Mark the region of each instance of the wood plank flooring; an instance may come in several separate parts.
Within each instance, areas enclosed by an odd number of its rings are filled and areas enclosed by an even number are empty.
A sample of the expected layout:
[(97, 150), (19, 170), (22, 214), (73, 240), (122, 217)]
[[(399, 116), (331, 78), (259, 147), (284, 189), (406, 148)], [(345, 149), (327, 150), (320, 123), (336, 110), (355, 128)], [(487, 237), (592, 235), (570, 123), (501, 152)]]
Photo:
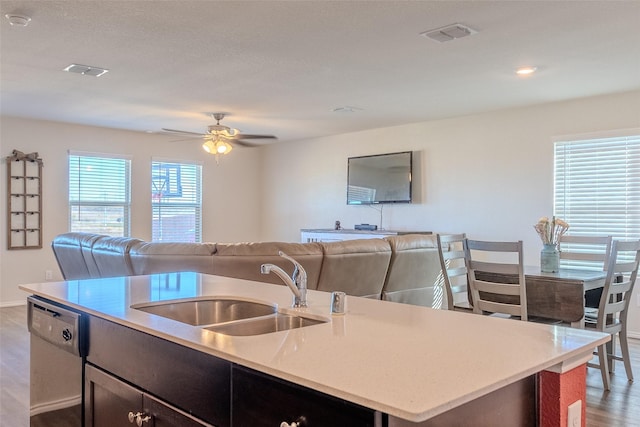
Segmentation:
[[(29, 425), (29, 337), (26, 325), (26, 306), (0, 308), (0, 426), (17, 427)], [(603, 390), (600, 373), (597, 369), (589, 368), (587, 375), (587, 427), (640, 427), (640, 340), (630, 339), (630, 347), (633, 370), (636, 379), (636, 383), (629, 383), (626, 378), (624, 368), (619, 361), (616, 367), (616, 371), (612, 376), (611, 391), (607, 392)]]

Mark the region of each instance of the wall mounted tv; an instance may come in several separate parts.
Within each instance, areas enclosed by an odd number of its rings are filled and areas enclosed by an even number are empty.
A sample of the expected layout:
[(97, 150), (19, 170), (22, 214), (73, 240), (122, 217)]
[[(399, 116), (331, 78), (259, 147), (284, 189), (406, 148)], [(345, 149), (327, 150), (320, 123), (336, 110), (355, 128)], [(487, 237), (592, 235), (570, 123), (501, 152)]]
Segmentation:
[(348, 158), (347, 204), (353, 205), (396, 203), (412, 203), (412, 151), (402, 152)]

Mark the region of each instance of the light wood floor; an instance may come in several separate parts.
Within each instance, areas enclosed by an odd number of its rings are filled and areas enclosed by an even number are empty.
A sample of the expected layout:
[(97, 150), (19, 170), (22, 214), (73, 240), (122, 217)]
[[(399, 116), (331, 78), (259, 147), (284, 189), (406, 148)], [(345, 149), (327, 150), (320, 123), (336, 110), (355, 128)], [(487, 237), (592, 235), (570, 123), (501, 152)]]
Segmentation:
[[(0, 426), (17, 427), (29, 425), (29, 336), (26, 326), (26, 306), (0, 308)], [(621, 427), (640, 426), (640, 340), (631, 339), (630, 344), (633, 369), (636, 379), (636, 383), (629, 383), (626, 378), (624, 368), (619, 362), (612, 377), (611, 391), (606, 393), (603, 389), (600, 374), (597, 369), (588, 368), (587, 379), (587, 427)]]

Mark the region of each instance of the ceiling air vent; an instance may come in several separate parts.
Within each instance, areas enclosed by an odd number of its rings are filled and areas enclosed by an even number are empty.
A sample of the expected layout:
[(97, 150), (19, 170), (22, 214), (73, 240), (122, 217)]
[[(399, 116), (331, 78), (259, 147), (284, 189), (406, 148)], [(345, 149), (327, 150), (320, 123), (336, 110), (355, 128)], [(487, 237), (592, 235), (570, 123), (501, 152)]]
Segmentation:
[(477, 31), (465, 25), (456, 23), (454, 24), (420, 33), (423, 36), (439, 42), (445, 42), (475, 34), (477, 33)]
[(92, 76), (98, 77), (103, 75), (109, 71), (109, 70), (103, 68), (83, 65), (77, 64), (72, 64), (67, 67), (63, 70), (69, 72)]

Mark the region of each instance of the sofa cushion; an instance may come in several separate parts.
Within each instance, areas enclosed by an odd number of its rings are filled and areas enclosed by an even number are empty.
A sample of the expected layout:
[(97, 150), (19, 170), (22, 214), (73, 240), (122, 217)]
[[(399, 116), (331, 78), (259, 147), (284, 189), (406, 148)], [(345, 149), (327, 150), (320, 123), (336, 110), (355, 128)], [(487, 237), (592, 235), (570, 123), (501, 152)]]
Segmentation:
[(99, 274), (91, 253), (91, 248), (94, 242), (101, 236), (97, 234), (87, 233), (71, 232), (59, 235), (54, 238), (51, 245), (57, 262), (63, 277), (66, 280), (78, 280), (99, 277)]
[(350, 295), (360, 296), (371, 298), (380, 299), (391, 256), (391, 249), (389, 243), (383, 239), (360, 239), (335, 242), (321, 242), (324, 253), (324, 258), (317, 289), (323, 291), (342, 291)]
[(134, 275), (129, 254), (130, 249), (133, 245), (142, 243), (143, 241), (135, 238), (123, 237), (101, 236), (94, 242), (92, 249), (92, 254), (95, 261), (101, 277), (129, 276)]
[(316, 289), (323, 259), (323, 251), (319, 243), (256, 242), (249, 243), (217, 243), (215, 253), (212, 258), (213, 268), (213, 274), (250, 280), (284, 285), (281, 279), (274, 274), (262, 274), (259, 267), (264, 263), (272, 263), (282, 268), (291, 276), (294, 267), (292, 263), (277, 254), (281, 251), (293, 258), (303, 266), (307, 273), (307, 289)]
[(392, 253), (388, 272), (382, 294), (382, 299), (391, 301), (438, 308), (442, 308), (445, 296), (442, 278), (440, 274), (440, 267), (436, 235), (410, 234), (408, 235), (390, 236), (384, 237), (390, 244)]
[(141, 242), (133, 245), (130, 250), (130, 256), (134, 275), (139, 275), (185, 271), (191, 271), (201, 273), (212, 274), (213, 270), (213, 266), (212, 257), (216, 249), (215, 243), (191, 243), (169, 242)]

